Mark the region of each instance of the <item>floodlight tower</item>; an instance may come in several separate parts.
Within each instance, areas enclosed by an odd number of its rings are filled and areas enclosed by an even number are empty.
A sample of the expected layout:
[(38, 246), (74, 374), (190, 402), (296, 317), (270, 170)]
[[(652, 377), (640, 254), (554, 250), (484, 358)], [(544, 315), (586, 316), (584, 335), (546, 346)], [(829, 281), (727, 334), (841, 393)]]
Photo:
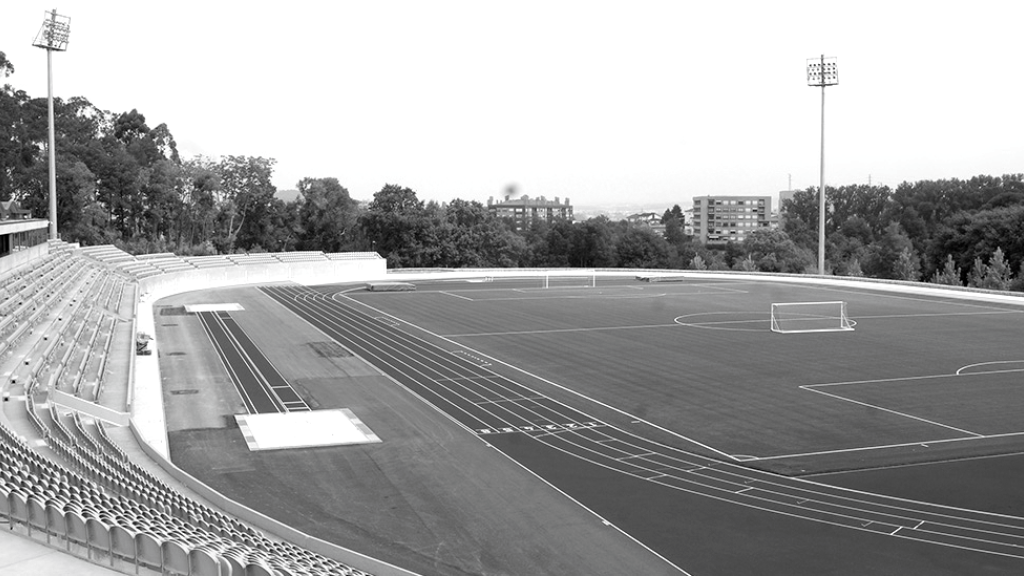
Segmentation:
[(68, 42), (70, 27), (70, 18), (58, 15), (55, 9), (44, 13), (48, 16), (44, 21), (33, 43), (34, 46), (46, 49), (47, 53), (48, 122), (49, 127), (48, 136), (49, 192), (49, 239), (57, 240), (56, 176), (55, 163), (55, 141), (53, 95), (52, 68), (52, 51), (66, 51)]
[(825, 271), (824, 265), (825, 255), (825, 219), (826, 213), (825, 190), (825, 87), (838, 85), (837, 59), (833, 57), (827, 58), (823, 54), (818, 59), (808, 59), (807, 68), (807, 74), (808, 86), (821, 86), (821, 141), (820, 164), (819, 209), (819, 234), (818, 267), (819, 275), (824, 275)]

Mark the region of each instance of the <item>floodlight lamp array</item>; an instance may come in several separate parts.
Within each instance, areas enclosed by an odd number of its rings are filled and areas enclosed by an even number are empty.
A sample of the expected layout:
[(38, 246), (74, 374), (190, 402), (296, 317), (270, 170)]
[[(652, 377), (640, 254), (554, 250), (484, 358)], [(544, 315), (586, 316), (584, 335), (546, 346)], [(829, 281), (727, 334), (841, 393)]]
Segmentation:
[(838, 84), (838, 76), (837, 59), (834, 57), (826, 58), (822, 57), (820, 58), (808, 59), (807, 72), (808, 86), (832, 86)]
[(45, 13), (47, 16), (33, 42), (34, 46), (50, 50), (65, 51), (68, 45), (70, 30), (70, 17), (58, 15), (55, 10)]

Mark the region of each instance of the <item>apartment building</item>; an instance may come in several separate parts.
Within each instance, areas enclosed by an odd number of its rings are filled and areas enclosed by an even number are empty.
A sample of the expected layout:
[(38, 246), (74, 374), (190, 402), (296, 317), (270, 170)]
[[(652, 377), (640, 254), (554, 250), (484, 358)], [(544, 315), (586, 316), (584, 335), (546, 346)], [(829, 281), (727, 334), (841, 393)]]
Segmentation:
[(772, 196), (709, 196), (693, 197), (693, 209), (691, 222), (695, 239), (702, 243), (719, 244), (743, 240), (753, 230), (772, 227)]

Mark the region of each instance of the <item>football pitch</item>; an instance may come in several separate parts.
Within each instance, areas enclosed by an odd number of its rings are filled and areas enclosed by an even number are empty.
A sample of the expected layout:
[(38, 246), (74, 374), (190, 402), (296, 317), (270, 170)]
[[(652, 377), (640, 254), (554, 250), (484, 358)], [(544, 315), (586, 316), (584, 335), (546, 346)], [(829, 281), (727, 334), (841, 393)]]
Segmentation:
[[(1021, 384), (1024, 377), (1024, 317), (1022, 308), (943, 299), (804, 285), (715, 280), (651, 284), (609, 279), (591, 287), (553, 286), (545, 289), (527, 280), (506, 287), (500, 282), (423, 284), (415, 294), (349, 293), (348, 297), (378, 312), (485, 355), (578, 397), (577, 407), (606, 406), (621, 412), (619, 421), (652, 426), (679, 447), (790, 472), (783, 466), (801, 464), (805, 472), (853, 468), (891, 463), (895, 460), (919, 461), (1006, 450), (1009, 445), (1024, 446)], [(778, 334), (770, 331), (769, 316), (772, 302), (805, 302), (844, 300), (857, 328), (847, 333)]]

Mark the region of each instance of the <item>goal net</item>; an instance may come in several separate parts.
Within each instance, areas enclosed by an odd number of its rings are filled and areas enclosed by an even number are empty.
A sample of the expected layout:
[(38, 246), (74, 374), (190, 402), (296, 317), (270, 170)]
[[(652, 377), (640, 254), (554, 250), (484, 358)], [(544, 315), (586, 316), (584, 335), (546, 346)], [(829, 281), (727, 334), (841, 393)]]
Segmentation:
[(846, 311), (846, 303), (842, 301), (831, 301), (827, 302), (807, 302), (775, 303), (771, 304), (771, 331), (781, 333), (800, 333), (846, 331), (853, 330), (854, 323), (848, 317)]

